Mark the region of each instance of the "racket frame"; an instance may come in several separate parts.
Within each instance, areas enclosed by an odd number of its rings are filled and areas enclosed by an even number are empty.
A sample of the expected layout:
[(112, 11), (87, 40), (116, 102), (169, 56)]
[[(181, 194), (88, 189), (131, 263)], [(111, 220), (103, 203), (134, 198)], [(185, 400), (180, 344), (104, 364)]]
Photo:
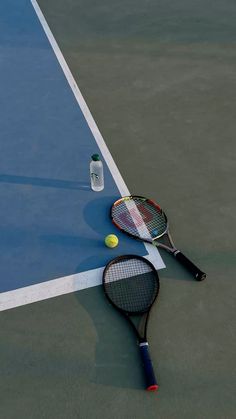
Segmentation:
[[(155, 376), (148, 348), (147, 335), (147, 327), (151, 309), (158, 296), (160, 285), (158, 273), (153, 265), (150, 261), (143, 257), (138, 255), (129, 254), (119, 256), (110, 261), (106, 266), (103, 272), (103, 278), (102, 282), (103, 288), (105, 295), (109, 302), (121, 315), (127, 319), (133, 330), (138, 340), (140, 351), (141, 356), (144, 367), (146, 378), (148, 391), (154, 391), (158, 389), (158, 385)], [(130, 311), (124, 310), (115, 304), (109, 296), (109, 295), (106, 291), (105, 285), (106, 281), (105, 280), (108, 269), (114, 264), (125, 259), (136, 259), (140, 260), (148, 265), (151, 269), (155, 275), (157, 286), (157, 288), (152, 302), (146, 310), (134, 311)], [(132, 321), (131, 316), (136, 317), (141, 316), (138, 326)], [(140, 325), (144, 325), (142, 334), (140, 333), (139, 328)]]
[[(127, 235), (140, 241), (149, 243), (156, 247), (161, 248), (167, 251), (173, 255), (179, 262), (193, 274), (196, 280), (201, 281), (206, 278), (206, 274), (203, 272), (193, 263), (175, 246), (172, 238), (169, 231), (169, 225), (168, 220), (166, 215), (160, 206), (154, 201), (145, 197), (137, 195), (130, 195), (120, 198), (114, 202), (110, 209), (110, 217), (114, 225), (121, 231)], [(150, 204), (159, 211), (164, 218), (166, 224), (166, 228), (161, 234), (149, 239), (147, 238), (140, 237), (127, 231), (123, 228), (114, 220), (113, 213), (113, 207), (123, 202), (131, 200), (136, 198), (141, 201), (146, 202)], [(164, 239), (165, 235), (171, 245), (169, 246), (159, 241), (158, 239), (162, 238)]]
[[(131, 237), (132, 237), (140, 241), (143, 241), (154, 245), (154, 246), (163, 248), (171, 253), (175, 253), (177, 251), (178, 253), (178, 250), (175, 246), (169, 232), (169, 227), (168, 220), (166, 215), (160, 206), (152, 200), (144, 197), (143, 196), (133, 195), (129, 195), (131, 196), (126, 196), (121, 198), (114, 202), (110, 209), (110, 217), (113, 223), (118, 229)], [(132, 198), (137, 198), (141, 200), (142, 201), (150, 203), (153, 206), (163, 215), (166, 223), (166, 228), (163, 233), (160, 234), (151, 239), (145, 238), (140, 237), (127, 231), (120, 226), (114, 219), (112, 212), (114, 206), (118, 205), (122, 202), (128, 201), (134, 199)], [(167, 235), (171, 245), (171, 247), (157, 241), (160, 238), (165, 236), (166, 235)]]

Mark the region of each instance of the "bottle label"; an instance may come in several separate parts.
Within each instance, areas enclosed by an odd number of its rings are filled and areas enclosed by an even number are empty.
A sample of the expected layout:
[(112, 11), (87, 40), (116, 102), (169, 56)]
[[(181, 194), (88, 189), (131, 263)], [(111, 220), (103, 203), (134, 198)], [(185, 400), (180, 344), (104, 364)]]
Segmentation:
[(95, 180), (99, 180), (99, 176), (97, 174), (93, 173), (91, 173), (91, 178)]

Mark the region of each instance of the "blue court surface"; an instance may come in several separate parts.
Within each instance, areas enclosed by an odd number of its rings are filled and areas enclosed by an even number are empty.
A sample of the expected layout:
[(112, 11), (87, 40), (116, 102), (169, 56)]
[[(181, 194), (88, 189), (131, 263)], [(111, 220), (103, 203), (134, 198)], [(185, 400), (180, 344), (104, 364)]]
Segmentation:
[[(157, 268), (165, 267), (157, 250), (149, 245), (145, 246), (141, 243), (124, 236), (116, 231), (109, 218), (109, 207), (118, 197), (129, 193), (81, 94), (50, 30), (36, 2), (27, 0), (2, 0), (0, 4), (0, 52), (0, 76), (2, 88), (0, 98), (1, 116), (0, 171), (1, 204), (0, 209), (1, 230), (0, 241), (0, 309), (3, 310), (101, 284), (102, 269), (108, 261), (119, 254), (133, 253), (146, 256), (154, 262)], [(105, 189), (97, 194), (90, 189), (89, 169), (90, 156), (98, 152), (103, 158), (105, 174)], [(104, 246), (104, 237), (111, 232), (119, 235), (120, 245), (112, 251)]]

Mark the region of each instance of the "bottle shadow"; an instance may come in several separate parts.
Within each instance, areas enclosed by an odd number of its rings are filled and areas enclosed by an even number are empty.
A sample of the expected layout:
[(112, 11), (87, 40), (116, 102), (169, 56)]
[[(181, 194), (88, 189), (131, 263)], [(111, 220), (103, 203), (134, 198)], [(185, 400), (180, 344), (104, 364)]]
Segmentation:
[(71, 181), (55, 179), (30, 177), (14, 175), (0, 174), (0, 182), (5, 183), (9, 183), (23, 185), (27, 185), (52, 188), (70, 189), (79, 190), (90, 190), (90, 184), (85, 182)]

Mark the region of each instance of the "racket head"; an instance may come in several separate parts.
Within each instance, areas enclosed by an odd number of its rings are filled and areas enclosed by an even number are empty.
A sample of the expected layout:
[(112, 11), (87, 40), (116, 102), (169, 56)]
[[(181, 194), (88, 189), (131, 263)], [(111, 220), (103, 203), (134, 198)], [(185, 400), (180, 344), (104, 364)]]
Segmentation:
[(159, 290), (159, 277), (155, 268), (148, 260), (140, 256), (134, 255), (125, 255), (117, 257), (108, 263), (103, 273), (103, 288), (106, 296), (112, 305), (120, 311), (129, 315), (134, 315), (148, 313), (157, 297)]
[(128, 235), (144, 241), (152, 243), (159, 238), (165, 235), (168, 231), (168, 221), (166, 215), (158, 204), (154, 202), (154, 201), (144, 197), (135, 195), (129, 195), (121, 198), (114, 202), (110, 210), (110, 216), (114, 225), (120, 230)]

